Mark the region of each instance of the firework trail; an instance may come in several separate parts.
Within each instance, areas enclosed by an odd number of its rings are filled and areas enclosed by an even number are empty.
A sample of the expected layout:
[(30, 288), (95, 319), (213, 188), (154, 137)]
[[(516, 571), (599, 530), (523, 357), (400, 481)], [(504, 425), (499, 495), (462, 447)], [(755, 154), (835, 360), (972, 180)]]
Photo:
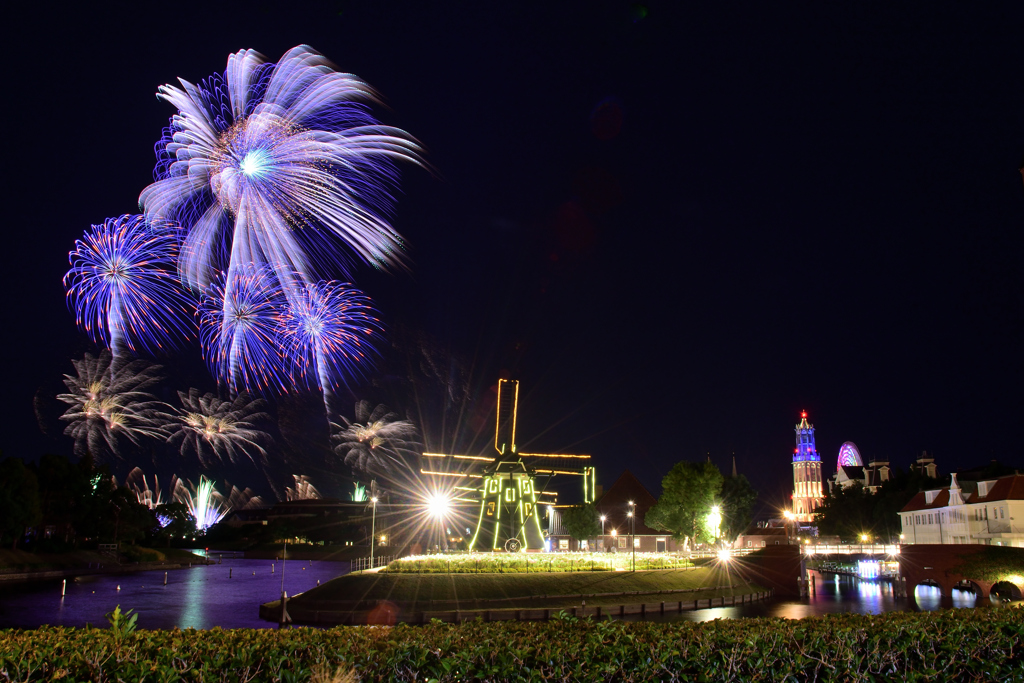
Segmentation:
[(414, 452), (416, 431), (414, 424), (410, 421), (397, 419), (398, 415), (382, 404), (372, 409), (369, 401), (358, 401), (355, 408), (355, 420), (351, 422), (342, 416), (344, 426), (331, 423), (337, 431), (331, 438), (336, 442), (335, 453), (342, 457), (345, 463), (357, 473), (365, 476), (382, 475), (392, 475), (409, 467), (406, 458)]
[(398, 128), (381, 126), (370, 113), (370, 106), (378, 101), (375, 92), (356, 76), (338, 72), (324, 56), (307, 46), (297, 46), (273, 65), (252, 49), (229, 55), (226, 71), (195, 85), (179, 78), (181, 86), (163, 85), (156, 96), (178, 109), (156, 148), (155, 182), (142, 191), (139, 202), (147, 216), (169, 220), (189, 229), (178, 266), (184, 282), (202, 292), (219, 271), (227, 271), (229, 288), (235, 271), (246, 264), (265, 264), (275, 269), (290, 299), (297, 294), (299, 282), (313, 282), (338, 267), (345, 269), (350, 259), (336, 248), (340, 240), (356, 258), (379, 267), (401, 263), (401, 238), (384, 219), (393, 203), (388, 190), (396, 183), (395, 161), (403, 160), (422, 165), (420, 148), (413, 138)]
[(288, 373), (284, 365), (278, 338), (280, 312), (287, 304), (280, 282), (269, 267), (250, 264), (236, 269), (233, 273), (223, 274), (211, 285), (199, 308), (200, 334), (204, 357), (214, 376), (233, 391), (244, 390), (256, 393), (269, 388), (285, 391)]
[(174, 413), (163, 415), (168, 442), (179, 447), (181, 455), (194, 453), (203, 465), (207, 466), (226, 459), (233, 463), (237, 462), (243, 455), (255, 461), (254, 452), (262, 458), (267, 457), (264, 445), (271, 441), (269, 434), (257, 428), (256, 423), (270, 419), (264, 411), (265, 402), (259, 399), (253, 400), (244, 392), (230, 401), (221, 400), (211, 393), (200, 395), (199, 389), (191, 388), (188, 393), (178, 391), (182, 407)]
[(371, 342), (379, 338), (380, 324), (368, 298), (358, 290), (346, 284), (333, 282), (321, 282), (305, 285), (296, 301), (285, 309), (280, 322), (281, 347), (288, 363), (301, 381), (322, 391), (329, 412), (329, 395), (348, 376), (360, 374), (368, 362), (367, 354), (372, 352)]
[(167, 527), (174, 520), (170, 517), (162, 514), (157, 510), (164, 504), (157, 476), (153, 476), (154, 487), (150, 489), (146, 481), (145, 474), (141, 468), (136, 467), (126, 476), (125, 484), (135, 495), (139, 503), (154, 511), (158, 522), (161, 528)]
[(196, 521), (197, 530), (203, 532), (224, 518), (233, 510), (258, 508), (262, 506), (262, 499), (247, 488), (243, 490), (233, 487), (227, 499), (215, 489), (214, 482), (201, 475), (197, 486), (186, 480), (175, 478), (172, 485), (174, 499), (185, 506)]
[(185, 506), (196, 521), (196, 527), (199, 532), (204, 532), (225, 517), (231, 509), (224, 506), (224, 498), (215, 488), (212, 481), (201, 476), (197, 487), (187, 480), (175, 479), (172, 485), (174, 499)]
[(136, 467), (130, 471), (125, 480), (125, 484), (135, 495), (139, 503), (145, 505), (151, 510), (163, 504), (162, 495), (160, 490), (158, 478), (154, 474), (152, 490), (148, 485), (142, 468)]
[(119, 445), (122, 437), (138, 445), (140, 437), (159, 437), (158, 403), (153, 395), (144, 391), (161, 380), (159, 373), (160, 367), (141, 360), (120, 364), (113, 364), (111, 351), (103, 350), (96, 358), (87, 353), (82, 360), (72, 361), (77, 375), (65, 375), (64, 382), (70, 393), (58, 394), (57, 399), (70, 405), (60, 419), (69, 422), (64, 433), (75, 439), (75, 452), (81, 455), (89, 453), (99, 461), (104, 453), (119, 455)]
[(322, 496), (307, 476), (301, 475), (293, 475), (294, 483), (294, 488), (290, 487), (286, 488), (286, 501), (301, 500), (309, 500), (320, 499)]
[(150, 226), (141, 215), (124, 215), (93, 226), (75, 246), (69, 257), (71, 268), (63, 278), (69, 306), (74, 309), (78, 325), (97, 343), (109, 347), (115, 358), (122, 358), (126, 348), (136, 355), (141, 350), (152, 353), (193, 337), (191, 326), (194, 306), (178, 281), (175, 269), (178, 251), (178, 231), (164, 226)]

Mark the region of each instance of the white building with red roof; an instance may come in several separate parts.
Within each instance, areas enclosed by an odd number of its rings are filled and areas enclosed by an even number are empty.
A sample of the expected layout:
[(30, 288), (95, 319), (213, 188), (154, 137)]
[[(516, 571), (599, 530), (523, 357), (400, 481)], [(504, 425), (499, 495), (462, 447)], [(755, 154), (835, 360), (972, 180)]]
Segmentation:
[(952, 474), (950, 487), (919, 492), (899, 513), (902, 524), (902, 541), (909, 544), (974, 544), (1024, 547), (1024, 475), (1015, 474), (984, 481), (957, 483), (956, 474)]

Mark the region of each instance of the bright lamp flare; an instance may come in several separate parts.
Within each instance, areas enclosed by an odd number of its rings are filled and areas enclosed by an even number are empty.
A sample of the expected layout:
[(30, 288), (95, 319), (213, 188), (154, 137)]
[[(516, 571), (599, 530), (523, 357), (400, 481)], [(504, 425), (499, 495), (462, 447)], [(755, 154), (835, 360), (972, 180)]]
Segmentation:
[(94, 341), (111, 349), (116, 357), (120, 357), (126, 347), (134, 354), (144, 351), (153, 353), (194, 337), (191, 323), (195, 306), (177, 280), (178, 231), (167, 226), (150, 226), (141, 215), (124, 215), (93, 226), (75, 246), (69, 257), (71, 268), (64, 277), (68, 303), (75, 311), (78, 324)]
[(428, 501), (428, 508), (431, 515), (438, 518), (442, 518), (446, 516), (450, 509), (450, 501), (448, 497), (440, 493), (436, 493), (431, 495)]
[(231, 274), (244, 264), (265, 264), (279, 270), (279, 276), (292, 296), (292, 272), (308, 284), (347, 266), (350, 259), (336, 248), (340, 242), (358, 259), (379, 267), (401, 263), (402, 240), (385, 219), (393, 201), (388, 190), (396, 183), (395, 160), (422, 164), (419, 144), (403, 130), (379, 125), (368, 107), (378, 101), (375, 92), (356, 76), (339, 72), (324, 56), (305, 45), (290, 50), (274, 65), (252, 49), (229, 55), (226, 70), (196, 85), (181, 79), (181, 86), (163, 85), (156, 96), (178, 109), (157, 145), (156, 181), (141, 192), (140, 203), (148, 217), (171, 220), (189, 230), (179, 264), (182, 280), (200, 292), (223, 270)]

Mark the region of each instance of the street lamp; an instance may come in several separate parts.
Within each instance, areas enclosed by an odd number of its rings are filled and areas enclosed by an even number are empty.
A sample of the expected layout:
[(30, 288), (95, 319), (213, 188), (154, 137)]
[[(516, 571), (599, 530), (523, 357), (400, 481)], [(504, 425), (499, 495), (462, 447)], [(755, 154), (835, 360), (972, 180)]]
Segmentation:
[(628, 516), (630, 520), (631, 530), (632, 560), (631, 561), (631, 571), (635, 572), (635, 552), (636, 548), (635, 533), (635, 517), (634, 512), (635, 508), (635, 504), (633, 500), (629, 501), (630, 510)]
[(601, 514), (603, 515), (600, 515), (600, 519), (602, 528), (602, 534), (601, 532), (602, 540), (602, 547), (604, 544), (605, 527), (606, 515)]
[(373, 560), (375, 540), (375, 518), (376, 506), (378, 499), (376, 496), (371, 497), (372, 511), (370, 546), (370, 568), (374, 568), (374, 560)]
[(448, 514), (450, 502), (446, 495), (439, 493), (435, 493), (428, 499), (428, 508), (431, 515), (436, 518), (440, 526), (443, 528), (443, 519)]
[(716, 505), (712, 507), (707, 519), (708, 523), (711, 527), (715, 541), (715, 545), (717, 545), (719, 533), (719, 529), (722, 519), (719, 506)]

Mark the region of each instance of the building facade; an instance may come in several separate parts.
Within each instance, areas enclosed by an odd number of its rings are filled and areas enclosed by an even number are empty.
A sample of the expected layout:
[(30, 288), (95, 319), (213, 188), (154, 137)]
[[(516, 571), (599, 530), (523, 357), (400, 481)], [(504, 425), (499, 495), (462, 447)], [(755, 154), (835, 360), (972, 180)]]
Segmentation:
[(1024, 547), (1024, 475), (1014, 474), (991, 480), (959, 483), (956, 474), (952, 474), (949, 487), (919, 492), (899, 513), (902, 525), (902, 542), (910, 544), (974, 544)]
[(803, 522), (812, 522), (814, 511), (823, 503), (821, 460), (815, 445), (814, 426), (808, 422), (806, 410), (801, 415), (801, 422), (795, 426), (796, 446), (793, 457), (793, 475), (794, 487), (792, 497), (792, 512), (796, 521)]

